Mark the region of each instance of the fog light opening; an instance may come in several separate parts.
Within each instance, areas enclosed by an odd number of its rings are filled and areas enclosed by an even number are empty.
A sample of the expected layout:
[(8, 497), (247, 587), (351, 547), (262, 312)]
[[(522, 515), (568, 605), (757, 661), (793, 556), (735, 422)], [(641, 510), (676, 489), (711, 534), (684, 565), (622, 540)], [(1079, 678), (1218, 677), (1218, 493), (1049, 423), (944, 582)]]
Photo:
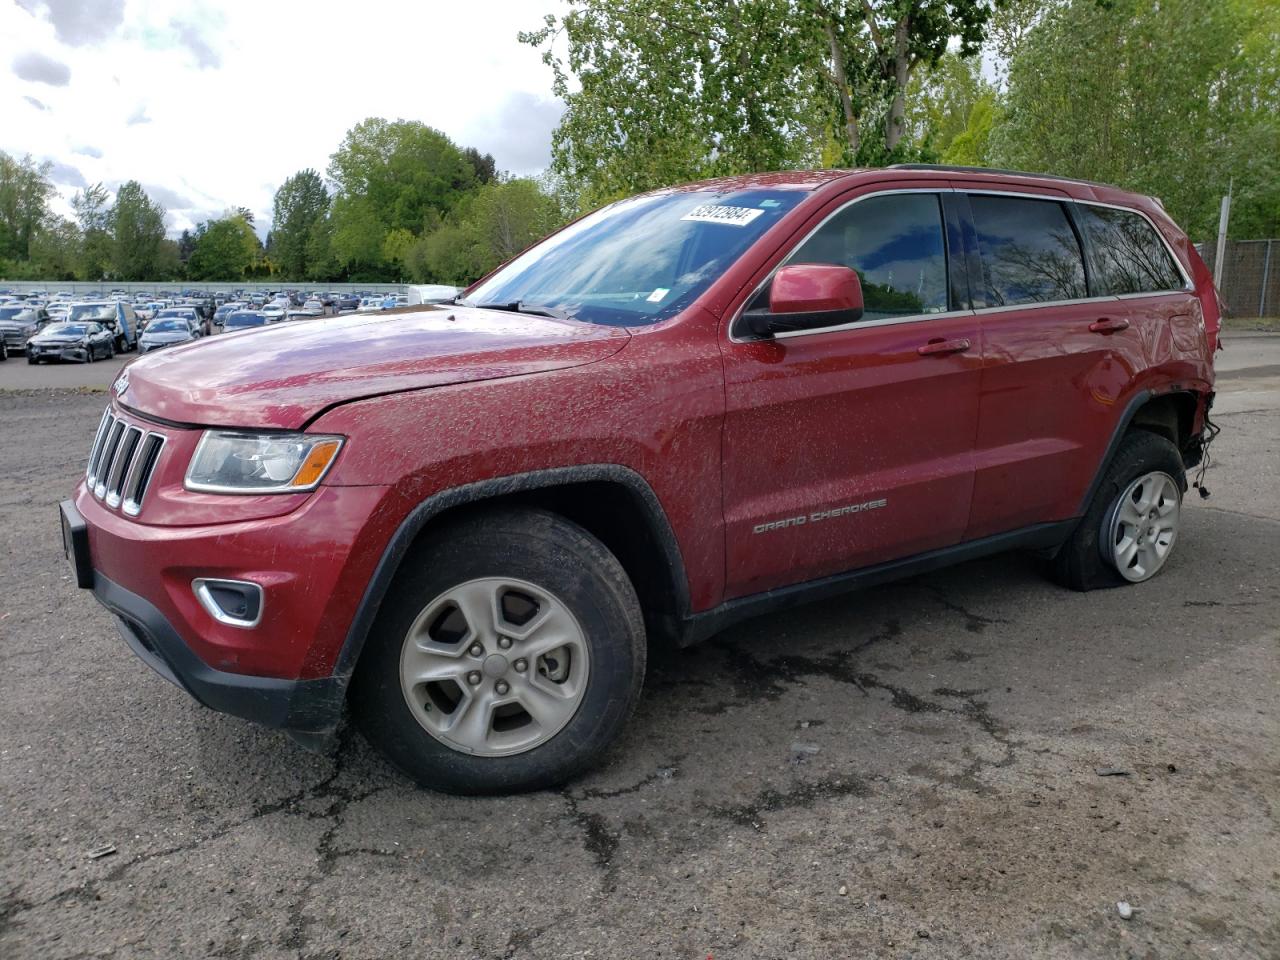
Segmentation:
[(261, 621), (264, 604), (263, 590), (259, 584), (245, 581), (211, 578), (199, 578), (192, 581), (192, 589), (205, 611), (218, 622), (243, 629), (255, 628)]

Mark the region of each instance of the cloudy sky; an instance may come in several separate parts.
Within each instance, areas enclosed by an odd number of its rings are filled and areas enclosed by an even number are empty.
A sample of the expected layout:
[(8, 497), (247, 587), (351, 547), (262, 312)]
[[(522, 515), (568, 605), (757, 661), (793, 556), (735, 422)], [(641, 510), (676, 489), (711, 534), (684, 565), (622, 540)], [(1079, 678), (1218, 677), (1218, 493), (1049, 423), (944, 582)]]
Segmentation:
[(550, 95), (551, 75), (535, 50), (517, 43), (517, 31), (539, 27), (542, 14), (560, 11), (560, 0), (256, 0), (0, 0), (0, 151), (48, 160), (64, 203), (79, 187), (101, 181), (109, 188), (135, 178), (169, 210), (169, 228), (175, 233), (230, 207), (245, 205), (255, 212), (261, 231), (269, 221), (273, 192), (286, 177), (307, 166), (322, 171), (348, 127), (369, 116), (418, 120), (442, 130), (460, 144), (494, 154), (500, 170), (535, 173), (548, 163), (550, 136), (563, 106)]

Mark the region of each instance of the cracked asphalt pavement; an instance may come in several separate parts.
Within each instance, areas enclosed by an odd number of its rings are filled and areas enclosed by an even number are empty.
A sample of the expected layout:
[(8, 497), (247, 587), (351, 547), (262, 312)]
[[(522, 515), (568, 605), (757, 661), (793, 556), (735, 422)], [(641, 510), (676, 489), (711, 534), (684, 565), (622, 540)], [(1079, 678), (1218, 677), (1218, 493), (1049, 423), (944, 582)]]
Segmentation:
[(496, 799), (454, 798), (415, 789), (350, 732), (332, 757), (308, 753), (283, 736), (203, 709), (132, 657), (104, 611), (71, 583), (61, 555), (54, 504), (73, 487), (104, 399), (64, 391), (0, 395), (0, 957), (473, 958), (1139, 958), (1280, 957), (1280, 490), (1280, 386), (1266, 366), (1223, 378), (1209, 500), (1189, 499), (1176, 555), (1158, 579), (1139, 587), (1075, 595), (1049, 584), (1025, 555), (999, 556), (744, 624), (693, 650), (655, 652), (641, 707), (605, 767), (559, 791)]

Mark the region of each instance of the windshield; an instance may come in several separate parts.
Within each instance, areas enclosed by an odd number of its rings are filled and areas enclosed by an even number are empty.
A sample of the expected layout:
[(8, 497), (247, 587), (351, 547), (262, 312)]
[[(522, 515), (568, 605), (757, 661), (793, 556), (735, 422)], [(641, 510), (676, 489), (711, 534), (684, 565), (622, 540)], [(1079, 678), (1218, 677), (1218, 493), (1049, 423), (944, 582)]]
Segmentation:
[(231, 314), (224, 325), (228, 328), (261, 326), (265, 324), (265, 318), (258, 314), (242, 313)]
[(75, 321), (98, 321), (102, 320), (115, 321), (117, 308), (115, 304), (82, 304), (72, 306), (68, 315), (69, 319)]
[(30, 308), (22, 306), (16, 307), (0, 307), (0, 320), (12, 320), (17, 318), (22, 314), (28, 311)]
[(186, 309), (170, 308), (162, 311), (158, 314), (158, 318), (172, 317), (189, 318), (194, 318), (196, 312), (192, 309)]
[(90, 327), (86, 324), (59, 323), (49, 326), (45, 331), (46, 334), (53, 336), (86, 336), (90, 331)]
[(513, 305), (549, 308), (591, 323), (622, 326), (643, 325), (666, 319), (688, 305), (773, 224), (807, 195), (798, 191), (746, 190), (723, 193), (691, 192), (635, 197), (603, 208), (547, 239), (468, 292), (464, 305)]
[(178, 331), (189, 332), (189, 327), (186, 322), (180, 319), (163, 319), (152, 322), (147, 329), (148, 332), (169, 332)]

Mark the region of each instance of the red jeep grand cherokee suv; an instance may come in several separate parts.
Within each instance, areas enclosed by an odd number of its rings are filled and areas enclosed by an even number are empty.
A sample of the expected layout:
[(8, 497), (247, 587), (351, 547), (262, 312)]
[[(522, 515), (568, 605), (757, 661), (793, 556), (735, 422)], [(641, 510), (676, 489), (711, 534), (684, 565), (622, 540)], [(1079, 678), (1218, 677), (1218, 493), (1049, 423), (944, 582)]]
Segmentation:
[(139, 359), (119, 375), (74, 499), (61, 504), (64, 541), (80, 582), (114, 613), (134, 653), (207, 706), (288, 730), (313, 745), (332, 736), (348, 700), (364, 735), (423, 785), (457, 793), (527, 789), (558, 783), (594, 762), (618, 734), (639, 695), (651, 638), (693, 643), (748, 615), (1015, 547), (1051, 553), (1058, 578), (1075, 589), (1147, 580), (1164, 565), (1176, 539), (1187, 470), (1202, 459), (1219, 313), (1210, 275), (1158, 202), (1102, 185), (1000, 171), (902, 167), (743, 176), (663, 190), (617, 202), (571, 224), (471, 287), (455, 305), (408, 314), (335, 317), (224, 336)]

